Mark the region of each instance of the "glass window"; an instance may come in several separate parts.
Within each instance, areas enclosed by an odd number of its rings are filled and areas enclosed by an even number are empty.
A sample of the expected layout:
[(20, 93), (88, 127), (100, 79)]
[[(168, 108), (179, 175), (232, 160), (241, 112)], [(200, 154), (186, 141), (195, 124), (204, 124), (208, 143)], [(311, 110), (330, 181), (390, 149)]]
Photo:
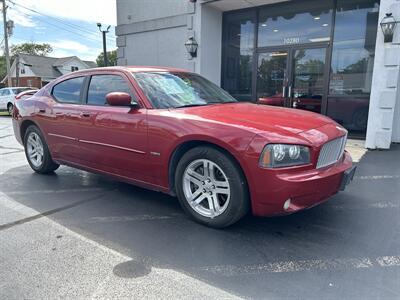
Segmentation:
[(174, 73), (160, 72), (145, 72), (141, 73), (134, 73), (134, 76), (140, 86), (154, 107), (159, 109), (185, 107), (192, 106), (201, 106), (211, 104), (237, 102), (228, 93), (211, 82), (200, 76), (195, 74), (178, 72)]
[(258, 29), (258, 47), (263, 47), (281, 45), (300, 44), (314, 42), (326, 42), (330, 41), (333, 2), (316, 0), (296, 3), (291, 2), (274, 6), (268, 6), (260, 10)]
[(70, 103), (74, 103), (77, 104), (81, 102), (80, 99), (80, 94), (82, 85), (84, 81), (84, 77), (77, 77), (75, 78), (69, 79), (57, 84), (53, 88), (52, 95), (60, 102)]
[(256, 14), (254, 10), (250, 12), (241, 12), (227, 15), (225, 19), (225, 30), (226, 42), (224, 62), (224, 75), (222, 85), (229, 93), (239, 100), (250, 101), (252, 100), (252, 79), (253, 57), (255, 30), (255, 20)]
[(2, 93), (0, 95), (2, 96), (6, 96), (10, 95), (10, 91), (7, 89), (2, 90)]
[(370, 95), (371, 87), (375, 44), (376, 39), (379, 9), (379, 2), (372, 0), (360, 0), (354, 1), (338, 0), (334, 34), (331, 72), (329, 93), (332, 95)]
[(106, 105), (106, 94), (113, 92), (124, 92), (132, 95), (131, 91), (127, 83), (121, 76), (115, 75), (96, 75), (92, 76), (89, 87), (88, 94), (87, 103), (91, 105)]
[(17, 95), (22, 92), (29, 90), (30, 90), (32, 89), (28, 87), (26, 88), (18, 88), (12, 89), (12, 92), (16, 95)]

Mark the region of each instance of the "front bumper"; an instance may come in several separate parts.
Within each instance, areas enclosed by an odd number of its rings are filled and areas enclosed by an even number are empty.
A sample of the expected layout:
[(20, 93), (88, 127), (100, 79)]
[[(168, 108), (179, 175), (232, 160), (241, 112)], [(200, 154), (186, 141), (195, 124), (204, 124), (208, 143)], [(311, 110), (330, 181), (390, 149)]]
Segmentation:
[[(321, 169), (304, 170), (296, 172), (292, 170), (286, 171), (265, 170), (264, 176), (258, 176), (253, 185), (251, 194), (252, 200), (252, 210), (254, 215), (259, 216), (269, 216), (289, 214), (308, 208), (312, 207), (321, 203), (331, 196), (335, 194), (351, 181), (354, 174), (351, 157), (346, 151), (342, 158), (338, 162), (331, 166)], [(284, 203), (290, 198), (290, 205), (284, 209)], [(352, 171), (344, 174), (348, 170)]]

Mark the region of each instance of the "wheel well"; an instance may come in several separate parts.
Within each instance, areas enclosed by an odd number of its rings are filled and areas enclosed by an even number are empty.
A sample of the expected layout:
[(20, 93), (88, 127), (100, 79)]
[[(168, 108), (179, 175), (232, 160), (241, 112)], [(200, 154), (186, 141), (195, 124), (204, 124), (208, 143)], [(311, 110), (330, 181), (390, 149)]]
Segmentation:
[(24, 141), (24, 137), (27, 129), (30, 125), (34, 125), (37, 126), (33, 121), (27, 120), (25, 121), (21, 124), (20, 132), (22, 141)]
[(174, 151), (171, 157), (169, 164), (168, 179), (169, 177), (169, 188), (172, 194), (175, 195), (175, 176), (176, 168), (180, 160), (185, 153), (191, 149), (200, 146), (207, 146), (215, 148), (219, 150), (231, 158), (237, 165), (239, 169), (247, 183), (247, 179), (243, 170), (239, 162), (228, 150), (210, 142), (200, 141), (194, 140), (196, 141), (189, 141), (182, 144), (177, 147)]

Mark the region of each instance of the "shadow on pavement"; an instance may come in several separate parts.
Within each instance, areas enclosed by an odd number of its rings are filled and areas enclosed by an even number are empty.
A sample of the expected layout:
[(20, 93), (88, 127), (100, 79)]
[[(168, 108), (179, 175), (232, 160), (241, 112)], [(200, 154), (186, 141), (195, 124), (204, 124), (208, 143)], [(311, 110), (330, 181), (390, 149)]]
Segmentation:
[[(215, 230), (194, 223), (184, 215), (175, 198), (114, 181), (105, 177), (62, 166), (55, 174), (46, 176), (34, 174), (27, 166), (12, 169), (0, 176), (0, 189), (11, 198), (42, 213), (54, 210), (48, 217), (70, 229), (133, 258), (135, 261), (114, 267), (114, 273), (122, 277), (135, 277), (147, 275), (153, 267), (175, 269), (242, 297), (288, 297), (311, 298), (332, 297), (348, 293), (357, 297), (393, 297), (393, 291), (398, 291), (399, 268), (391, 269), (394, 275), (389, 277), (382, 273), (381, 269), (364, 271), (350, 268), (346, 270), (311, 270), (298, 272), (287, 272), (264, 267), (275, 263), (373, 257), (388, 255), (400, 255), (400, 234), (399, 207), (400, 179), (369, 180), (362, 177), (372, 175), (400, 175), (400, 162), (391, 160), (400, 155), (400, 146), (394, 146), (394, 150), (387, 152), (368, 152), (360, 163), (355, 179), (345, 192), (337, 194), (326, 203), (312, 209), (289, 216), (273, 218), (257, 218), (248, 216), (230, 228), (223, 230)], [(329, 287), (331, 281), (338, 282), (338, 288)], [(385, 284), (376, 278), (386, 277)]]

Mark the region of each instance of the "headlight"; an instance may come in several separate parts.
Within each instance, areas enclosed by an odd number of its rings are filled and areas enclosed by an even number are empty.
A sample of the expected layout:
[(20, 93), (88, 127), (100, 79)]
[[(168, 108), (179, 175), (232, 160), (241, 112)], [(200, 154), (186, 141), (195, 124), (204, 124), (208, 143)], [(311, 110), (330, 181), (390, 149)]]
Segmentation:
[(259, 163), (260, 166), (266, 168), (275, 168), (293, 166), (308, 164), (310, 163), (310, 152), (308, 147), (299, 145), (279, 144), (270, 144), (266, 145), (261, 155)]

